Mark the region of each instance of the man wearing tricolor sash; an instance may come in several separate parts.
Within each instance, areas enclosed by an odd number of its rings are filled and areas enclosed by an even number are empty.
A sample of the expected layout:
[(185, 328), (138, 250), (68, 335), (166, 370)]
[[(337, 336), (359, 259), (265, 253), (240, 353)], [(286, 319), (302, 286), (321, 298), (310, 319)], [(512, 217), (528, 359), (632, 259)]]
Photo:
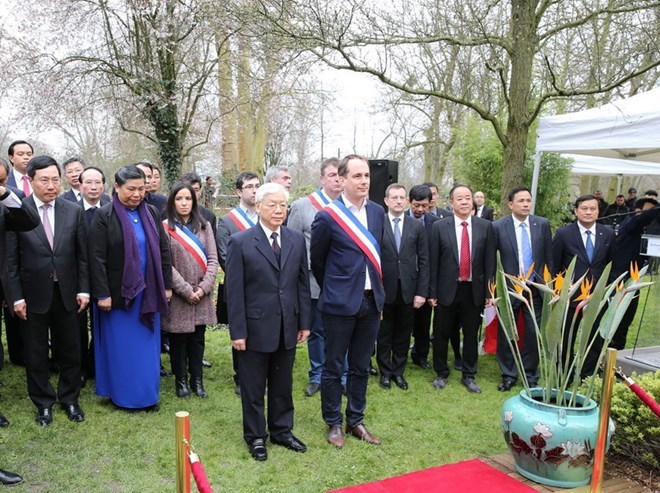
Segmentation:
[[(338, 158), (329, 158), (322, 163), (320, 181), (322, 186), (312, 193), (293, 202), (290, 211), (287, 226), (304, 234), (309, 257), (311, 234), (311, 226), (317, 212), (335, 200), (340, 194), (342, 189), (337, 169), (339, 162)], [(325, 358), (325, 348), (322, 316), (317, 307), (320, 289), (310, 269), (310, 284), (312, 300), (312, 322), (311, 331), (308, 341), (308, 351), (310, 364), (309, 377), (309, 383), (305, 390), (307, 396), (315, 395), (320, 389), (322, 368)]]
[(364, 157), (350, 154), (340, 161), (338, 171), (344, 190), (339, 198), (318, 212), (312, 226), (310, 251), (312, 271), (321, 289), (318, 306), (323, 318), (326, 354), (321, 383), (322, 416), (328, 428), (327, 441), (339, 449), (344, 445), (343, 418), (341, 409), (342, 393), (341, 377), (347, 350), (349, 366), (346, 387), (347, 402), (346, 413), (346, 433), (376, 445), (380, 444), (379, 440), (365, 428), (364, 419), (370, 359), (377, 336), (385, 298), (380, 261), (380, 244), (383, 235), (384, 209), (368, 199), (370, 180), (369, 164)]
[[(258, 216), (256, 210), (256, 194), (260, 184), (260, 180), (256, 174), (249, 172), (244, 172), (239, 175), (236, 181), (236, 193), (240, 200), (239, 205), (220, 219), (217, 226), (216, 241), (220, 266), (226, 275), (227, 246), (231, 236), (241, 231), (245, 231), (258, 223)], [(218, 290), (217, 311), (219, 323), (222, 319), (222, 312), (226, 313), (226, 298), (224, 292), (224, 287), (221, 283)], [(238, 381), (238, 367), (235, 349), (232, 354), (234, 372), (235, 392), (240, 395), (240, 389)]]

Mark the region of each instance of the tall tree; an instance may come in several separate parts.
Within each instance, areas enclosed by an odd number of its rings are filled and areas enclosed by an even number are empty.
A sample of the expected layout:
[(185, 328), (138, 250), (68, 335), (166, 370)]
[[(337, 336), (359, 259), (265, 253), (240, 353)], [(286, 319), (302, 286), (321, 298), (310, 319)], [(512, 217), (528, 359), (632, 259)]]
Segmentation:
[[(532, 126), (546, 103), (558, 99), (603, 94), (639, 78), (660, 66), (660, 50), (655, 28), (649, 29), (649, 22), (655, 23), (660, 2), (651, 0), (601, 0), (590, 2), (577, 2), (570, 0), (451, 0), (439, 2), (433, 0), (376, 2), (365, 0), (330, 0), (300, 1), (258, 0), (263, 20), (284, 39), (297, 43), (332, 67), (371, 74), (386, 84), (409, 94), (437, 98), (467, 107), (491, 124), (503, 148), (504, 164), (501, 182), (501, 204), (505, 203), (507, 190), (523, 182), (526, 147)], [(600, 31), (605, 38), (624, 40), (611, 52), (594, 51), (601, 40), (591, 35), (593, 26), (604, 19), (611, 23), (609, 29)], [(456, 74), (450, 81), (440, 80), (434, 75), (448, 68), (442, 55), (453, 49), (458, 50)], [(582, 74), (594, 55), (617, 67), (613, 73)], [(568, 64), (564, 56), (571, 55)]]

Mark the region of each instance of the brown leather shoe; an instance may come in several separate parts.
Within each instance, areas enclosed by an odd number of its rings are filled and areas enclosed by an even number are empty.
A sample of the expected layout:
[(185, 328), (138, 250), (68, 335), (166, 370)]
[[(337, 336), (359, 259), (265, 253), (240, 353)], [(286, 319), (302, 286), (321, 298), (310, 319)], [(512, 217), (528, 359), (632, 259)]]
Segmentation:
[(342, 448), (344, 444), (344, 437), (341, 426), (329, 426), (327, 436), (327, 442), (332, 445), (338, 448)]
[(351, 435), (359, 439), (367, 442), (374, 445), (379, 445), (381, 444), (380, 440), (369, 432), (364, 425), (361, 423), (353, 427), (347, 425), (346, 430), (347, 434)]

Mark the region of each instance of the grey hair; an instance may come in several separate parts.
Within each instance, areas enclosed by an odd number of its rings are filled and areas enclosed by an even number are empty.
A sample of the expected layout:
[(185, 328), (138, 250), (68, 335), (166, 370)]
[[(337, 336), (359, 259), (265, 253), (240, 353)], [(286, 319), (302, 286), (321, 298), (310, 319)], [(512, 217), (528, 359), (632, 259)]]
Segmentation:
[(275, 165), (277, 166), (272, 166), (267, 169), (264, 180), (266, 182), (271, 182), (279, 177), (280, 173), (284, 172), (288, 172), (288, 167), (281, 165)]
[(290, 200), (289, 199), (289, 194), (287, 190), (281, 185), (277, 183), (267, 183), (260, 186), (257, 190), (255, 200), (257, 202), (262, 202), (266, 195), (274, 194), (283, 193), (286, 201)]

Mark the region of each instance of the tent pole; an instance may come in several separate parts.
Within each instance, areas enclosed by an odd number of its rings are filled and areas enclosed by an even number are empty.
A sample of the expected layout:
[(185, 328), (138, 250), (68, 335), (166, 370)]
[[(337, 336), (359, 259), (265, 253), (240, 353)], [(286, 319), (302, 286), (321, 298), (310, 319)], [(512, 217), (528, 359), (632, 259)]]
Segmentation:
[(534, 166), (533, 173), (531, 190), (532, 200), (531, 214), (534, 214), (536, 203), (537, 191), (540, 172), (541, 156), (541, 151), (536, 151), (534, 158)]

